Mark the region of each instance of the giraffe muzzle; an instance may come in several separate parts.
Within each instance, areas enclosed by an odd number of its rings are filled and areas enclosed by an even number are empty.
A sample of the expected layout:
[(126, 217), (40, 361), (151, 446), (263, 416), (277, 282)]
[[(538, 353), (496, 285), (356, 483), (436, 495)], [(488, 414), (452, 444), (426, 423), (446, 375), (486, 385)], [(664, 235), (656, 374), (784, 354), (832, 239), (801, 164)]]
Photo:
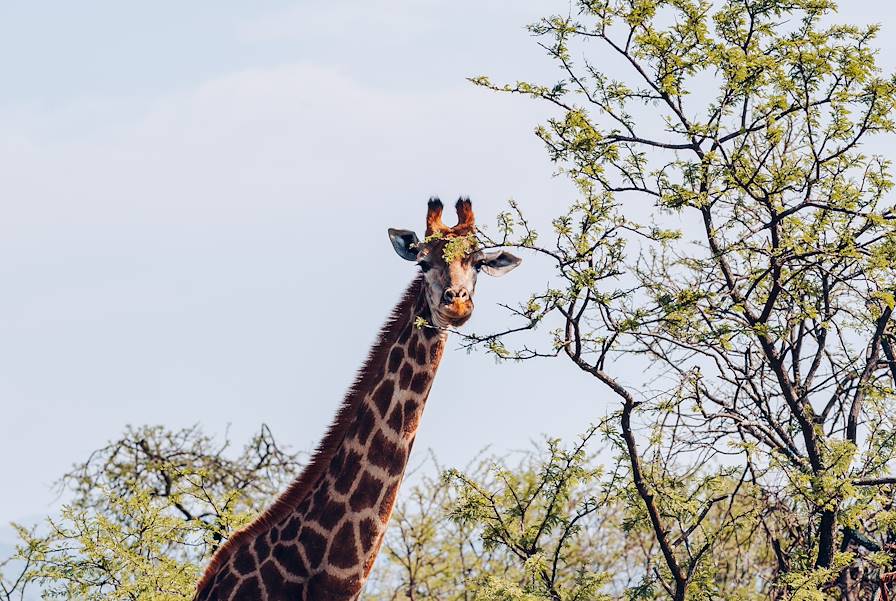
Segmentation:
[(456, 297), (449, 301), (444, 300), (438, 311), (441, 318), (451, 326), (459, 326), (466, 322), (471, 316), (473, 309), (473, 303), (467, 294), (464, 298)]

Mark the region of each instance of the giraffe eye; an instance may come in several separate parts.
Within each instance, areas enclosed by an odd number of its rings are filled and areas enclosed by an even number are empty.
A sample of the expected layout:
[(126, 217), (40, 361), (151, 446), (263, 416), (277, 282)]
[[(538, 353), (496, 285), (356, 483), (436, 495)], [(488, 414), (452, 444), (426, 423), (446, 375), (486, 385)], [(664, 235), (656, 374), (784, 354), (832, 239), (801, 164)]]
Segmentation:
[(430, 270), (431, 266), (428, 262), (424, 261), (420, 261), (418, 264), (422, 272), (425, 273)]

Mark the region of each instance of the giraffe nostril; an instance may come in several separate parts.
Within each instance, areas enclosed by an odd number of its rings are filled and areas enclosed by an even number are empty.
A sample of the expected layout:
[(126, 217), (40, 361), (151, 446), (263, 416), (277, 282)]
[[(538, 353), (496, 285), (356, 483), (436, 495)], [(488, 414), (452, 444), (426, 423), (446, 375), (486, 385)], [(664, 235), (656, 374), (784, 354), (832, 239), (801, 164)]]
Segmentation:
[(465, 288), (461, 287), (457, 287), (455, 288), (448, 288), (444, 291), (443, 296), (443, 302), (447, 304), (454, 302), (456, 300), (465, 300), (469, 298), (468, 292)]

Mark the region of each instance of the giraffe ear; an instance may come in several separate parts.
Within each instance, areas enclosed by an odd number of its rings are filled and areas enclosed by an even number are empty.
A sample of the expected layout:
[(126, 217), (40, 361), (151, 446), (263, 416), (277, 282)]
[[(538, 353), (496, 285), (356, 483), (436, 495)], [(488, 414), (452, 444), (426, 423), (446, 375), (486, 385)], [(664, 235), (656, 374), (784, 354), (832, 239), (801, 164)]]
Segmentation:
[(417, 261), (418, 250), (417, 246), (419, 241), (417, 236), (413, 231), (407, 230), (390, 228), (388, 231), (389, 237), (396, 252), (401, 258), (410, 261)]
[(475, 263), (477, 270), (480, 270), (489, 275), (497, 277), (504, 275), (515, 268), (521, 263), (521, 259), (505, 251), (498, 251), (489, 253), (482, 253)]

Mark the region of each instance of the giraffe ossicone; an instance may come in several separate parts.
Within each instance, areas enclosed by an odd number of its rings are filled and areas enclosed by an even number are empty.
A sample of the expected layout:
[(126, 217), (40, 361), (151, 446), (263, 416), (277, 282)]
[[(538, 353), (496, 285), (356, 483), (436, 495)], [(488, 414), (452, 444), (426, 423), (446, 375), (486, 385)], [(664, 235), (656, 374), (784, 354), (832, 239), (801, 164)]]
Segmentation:
[(447, 336), (447, 328), (463, 325), (471, 315), (478, 272), (500, 276), (519, 265), (520, 259), (502, 250), (485, 252), (476, 244), (474, 216), (470, 200), (462, 197), (455, 206), (459, 223), (451, 228), (442, 222), (443, 203), (433, 197), (428, 204), (424, 240), (409, 230), (389, 229), (389, 237), (398, 256), (418, 264), (421, 273), (414, 279), (391, 314), (313, 457), (296, 480), (250, 525), (232, 535), (213, 555), (197, 588), (193, 601), (350, 601), (358, 598), (380, 547)]

